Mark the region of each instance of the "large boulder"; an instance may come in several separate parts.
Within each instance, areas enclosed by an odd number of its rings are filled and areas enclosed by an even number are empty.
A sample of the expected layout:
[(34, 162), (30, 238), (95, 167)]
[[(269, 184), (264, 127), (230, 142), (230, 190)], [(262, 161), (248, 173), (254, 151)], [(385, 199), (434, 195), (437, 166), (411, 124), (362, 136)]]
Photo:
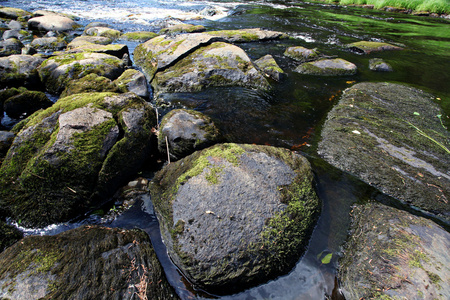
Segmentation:
[(440, 118), (442, 113), (437, 104), (433, 103), (433, 96), (417, 89), (398, 84), (386, 83), (359, 83), (345, 90), (341, 99), (329, 114), (322, 131), (322, 141), (319, 142), (318, 151), (323, 158), (336, 167), (354, 174), (362, 180), (384, 192), (408, 204), (450, 221), (450, 175), (448, 166), (450, 165), (450, 152), (448, 144), (450, 137), (449, 131), (443, 127)]
[(228, 30), (210, 31), (204, 33), (209, 35), (214, 36), (222, 41), (233, 43), (252, 42), (272, 40), (285, 39), (289, 37), (287, 34), (281, 32), (275, 31), (271, 31), (259, 28), (251, 28), (249, 29)]
[(14, 19), (14, 20), (20, 18), (20, 17), (24, 17), (28, 15), (31, 15), (31, 13), (26, 11), (22, 9), (10, 7), (0, 7), (0, 16), (1, 18)]
[(315, 60), (319, 58), (319, 52), (315, 49), (310, 49), (300, 46), (296, 46), (292, 47), (288, 47), (284, 53), (285, 56), (292, 58), (298, 61), (303, 62)]
[(176, 109), (171, 111), (163, 118), (160, 126), (158, 144), (158, 149), (162, 154), (167, 155), (167, 147), (168, 147), (171, 160), (177, 160), (197, 151), (212, 145), (218, 142), (220, 137), (218, 129), (209, 117), (197, 111), (181, 109)]
[(207, 29), (202, 25), (196, 25), (181, 23), (182, 24), (178, 24), (165, 28), (161, 29), (158, 34), (171, 34), (188, 33), (203, 32)]
[(61, 93), (67, 84), (72, 80), (81, 78), (88, 74), (93, 73), (114, 80), (122, 74), (126, 66), (126, 62), (114, 56), (108, 54), (84, 52), (84, 53), (65, 54), (47, 59), (42, 64), (39, 69), (39, 75), (47, 90), (52, 93), (57, 94)]
[(25, 92), (15, 95), (6, 99), (3, 105), (4, 110), (9, 117), (14, 118), (18, 118), (22, 116), (31, 114), (40, 109), (44, 109), (51, 106), (53, 103), (43, 92), (37, 91), (25, 91)]
[(53, 31), (64, 32), (76, 30), (78, 28), (82, 26), (77, 23), (68, 17), (57, 15), (46, 15), (32, 18), (28, 20), (28, 25), (29, 29), (33, 30), (44, 31), (44, 32)]
[(45, 37), (41, 38), (36, 38), (32, 41), (30, 45), (37, 50), (42, 51), (56, 51), (65, 49), (67, 47), (67, 43), (64, 39), (56, 37)]
[(81, 53), (85, 52), (100, 53), (111, 55), (121, 59), (122, 59), (125, 55), (127, 59), (126, 63), (129, 64), (128, 60), (129, 54), (128, 46), (123, 44), (109, 44), (105, 45), (92, 43), (84, 43), (74, 47), (73, 43), (71, 47), (63, 53)]
[(34, 88), (41, 89), (41, 82), (38, 74), (37, 69), (41, 64), (44, 60), (43, 58), (26, 55), (11, 55), (11, 56), (0, 58), (0, 88), (11, 87), (17, 87), (24, 86), (28, 88)]
[(93, 44), (107, 45), (112, 43), (112, 39), (108, 38), (109, 37), (95, 36), (80, 36), (75, 38), (67, 45), (68, 50), (69, 49), (76, 48), (82, 46)]
[(266, 281), (290, 270), (302, 254), (320, 210), (320, 203), (312, 184), (313, 175), (308, 161), (303, 157), (285, 149), (266, 146), (227, 144), (220, 144), (195, 153), (167, 166), (157, 173), (150, 185), (152, 199), (160, 224), (161, 232), (171, 258), (189, 280), (197, 287), (218, 292), (230, 293)]
[(374, 203), (364, 205), (358, 205), (353, 208), (352, 215), (351, 235), (344, 248), (343, 255), (340, 261), (339, 277), (341, 282), (340, 288), (347, 300), (368, 299), (450, 299), (450, 258), (448, 254), (450, 247), (450, 233), (428, 219), (412, 215), (404, 211)]
[(75, 94), (85, 93), (100, 92), (114, 92), (118, 93), (122, 91), (112, 80), (103, 76), (100, 76), (94, 73), (91, 73), (79, 79), (68, 82), (64, 90), (60, 95), (61, 98)]
[(128, 32), (121, 35), (119, 39), (121, 40), (130, 41), (140, 42), (142, 43), (147, 41), (157, 36), (158, 36), (158, 34), (150, 31), (137, 31), (135, 32)]
[(85, 226), (52, 236), (30, 236), (26, 237), (0, 254), (0, 297), (10, 299), (128, 299), (135, 296), (141, 299), (179, 299), (169, 285), (147, 234), (138, 230), (130, 230), (116, 229), (94, 226)]
[(357, 70), (356, 65), (343, 59), (337, 58), (333, 59), (323, 59), (315, 61), (303, 63), (298, 66), (294, 71), (301, 74), (320, 76), (337, 76), (352, 75), (356, 74)]
[(198, 49), (174, 65), (164, 70), (157, 73), (151, 83), (155, 93), (168, 92), (194, 92), (203, 90), (208, 87), (219, 86), (240, 86), (260, 90), (266, 90), (271, 87), (263, 74), (257, 70), (244, 50), (234, 45), (221, 42), (216, 42)]
[(14, 127), (14, 131), (18, 133), (0, 169), (0, 209), (4, 209), (10, 217), (29, 225), (46, 225), (71, 219), (85, 212), (89, 209), (103, 202), (123, 183), (140, 168), (149, 155), (152, 135), (151, 129), (156, 123), (155, 113), (150, 105), (141, 98), (132, 93), (123, 94), (105, 93), (87, 93), (73, 95), (59, 100), (50, 108), (36, 113)]
[(8, 56), (16, 54), (20, 54), (22, 49), (23, 45), (21, 41), (14, 37), (13, 38), (9, 38), (0, 42), (0, 57), (3, 56)]

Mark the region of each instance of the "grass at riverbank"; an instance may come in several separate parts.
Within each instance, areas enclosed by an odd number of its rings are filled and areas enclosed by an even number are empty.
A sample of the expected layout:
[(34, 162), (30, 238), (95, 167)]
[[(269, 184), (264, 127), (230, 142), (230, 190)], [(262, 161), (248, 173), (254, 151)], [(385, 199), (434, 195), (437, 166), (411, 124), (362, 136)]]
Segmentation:
[(353, 4), (360, 5), (373, 5), (377, 9), (389, 6), (399, 8), (410, 9), (414, 11), (425, 11), (435, 13), (450, 13), (450, 0), (322, 0), (329, 3), (337, 3), (341, 5), (349, 5)]

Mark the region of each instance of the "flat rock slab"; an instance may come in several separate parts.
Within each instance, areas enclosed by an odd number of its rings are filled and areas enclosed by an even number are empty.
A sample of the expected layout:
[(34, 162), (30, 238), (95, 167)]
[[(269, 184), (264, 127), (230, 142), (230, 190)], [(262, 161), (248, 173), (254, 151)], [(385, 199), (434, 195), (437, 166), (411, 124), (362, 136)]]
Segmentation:
[(311, 62), (307, 62), (300, 65), (294, 70), (295, 72), (308, 75), (323, 76), (335, 76), (354, 75), (357, 71), (357, 67), (352, 63), (340, 58), (334, 59), (323, 59)]
[(47, 15), (45, 16), (35, 17), (28, 20), (28, 25), (29, 29), (43, 31), (58, 31), (62, 32), (71, 31), (81, 27), (78, 23), (67, 17), (56, 15)]
[(439, 108), (433, 101), (434, 97), (422, 91), (402, 85), (386, 83), (359, 83), (345, 90), (339, 102), (329, 114), (322, 131), (322, 141), (319, 142), (318, 151), (322, 157), (336, 167), (354, 174), (362, 180), (384, 192), (406, 203), (427, 211), (450, 222), (450, 175), (449, 171), (450, 159), (449, 144), (450, 134), (443, 126), (440, 119), (442, 113)]
[(150, 186), (152, 198), (161, 226), (161, 231), (170, 256), (183, 273), (198, 287), (229, 293), (263, 282), (289, 271), (297, 262), (303, 251), (320, 210), (320, 203), (312, 185), (312, 174), (309, 163), (305, 158), (285, 149), (265, 146), (226, 144), (220, 144), (195, 153), (167, 166), (157, 173)]
[(369, 54), (373, 52), (391, 51), (394, 50), (403, 50), (403, 48), (401, 47), (382, 42), (364, 41), (361, 41), (353, 43), (347, 45), (347, 48), (359, 54)]
[(55, 299), (124, 299), (136, 294), (149, 299), (178, 299), (174, 291), (169, 285), (147, 234), (142, 231), (117, 229), (95, 226), (84, 226), (79, 228), (67, 231), (54, 236), (30, 236), (26, 237), (0, 254), (0, 297), (10, 299), (36, 299), (40, 298)]
[(221, 42), (217, 42), (198, 49), (188, 56), (174, 65), (164, 70), (157, 73), (151, 83), (156, 93), (173, 92), (194, 92), (203, 90), (208, 87), (219, 86), (239, 86), (261, 90), (266, 90), (271, 87), (265, 77), (257, 70), (244, 50), (234, 45)]
[(431, 221), (381, 204), (372, 203), (365, 205), (357, 205), (352, 212), (351, 236), (344, 248), (343, 256), (340, 261), (339, 277), (341, 282), (341, 289), (346, 299), (450, 299), (450, 259), (448, 254), (450, 249), (450, 233)]

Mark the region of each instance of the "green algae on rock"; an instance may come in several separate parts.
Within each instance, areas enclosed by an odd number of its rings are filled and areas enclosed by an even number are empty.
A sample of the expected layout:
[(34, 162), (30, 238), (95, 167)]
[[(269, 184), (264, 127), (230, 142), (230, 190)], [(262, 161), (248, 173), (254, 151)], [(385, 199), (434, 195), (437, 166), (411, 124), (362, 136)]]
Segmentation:
[(315, 60), (319, 58), (319, 52), (315, 49), (310, 49), (300, 46), (297, 46), (293, 47), (288, 47), (284, 53), (285, 56), (292, 58), (298, 61), (303, 62)]
[(228, 144), (219, 144), (195, 153), (167, 166), (157, 173), (150, 186), (153, 201), (161, 226), (161, 231), (171, 258), (186, 276), (198, 287), (229, 293), (264, 282), (289, 271), (295, 264), (302, 253), (320, 211), (320, 203), (312, 184), (313, 177), (309, 163), (305, 158), (286, 149), (264, 146)]
[(10, 217), (29, 225), (46, 225), (71, 219), (104, 201), (121, 183), (138, 170), (141, 164), (146, 160), (150, 150), (151, 129), (156, 123), (155, 114), (151, 106), (141, 98), (132, 93), (123, 94), (105, 93), (87, 93), (73, 95), (59, 100), (50, 108), (37, 112), (16, 126), (13, 131), (18, 133), (0, 169), (0, 188), (1, 192), (0, 208), (4, 209)]
[(346, 45), (346, 47), (355, 52), (359, 54), (369, 54), (373, 52), (389, 51), (394, 50), (403, 50), (403, 48), (401, 47), (382, 42), (364, 41), (358, 41), (360, 42), (356, 42)]
[(100, 76), (94, 73), (91, 73), (79, 79), (69, 81), (60, 96), (62, 98), (75, 94), (85, 93), (100, 92), (127, 92), (126, 90), (122, 90), (110, 79), (103, 76)]
[(286, 75), (286, 74), (279, 66), (273, 57), (273, 56), (268, 54), (264, 56), (259, 59), (254, 61), (255, 65), (268, 77), (272, 78), (273, 80), (278, 81), (282, 80)]
[(12, 56), (4, 57), (0, 58), (0, 89), (7, 87), (22, 87), (42, 89), (40, 80), (37, 69), (45, 59), (29, 55), (10, 55)]
[(157, 36), (158, 36), (158, 34), (150, 31), (137, 31), (135, 32), (128, 32), (121, 35), (119, 39), (122, 40), (130, 41), (145, 42)]
[[(0, 297), (10, 299), (124, 299), (135, 293), (150, 299), (178, 299), (174, 291), (169, 285), (147, 234), (139, 230), (127, 230), (94, 226), (84, 226), (53, 236), (30, 236), (26, 237), (0, 254)], [(140, 284), (146, 287), (141, 294), (139, 288)]]
[(341, 289), (346, 299), (450, 299), (450, 285), (449, 276), (450, 272), (448, 250), (450, 246), (450, 234), (432, 221), (390, 207), (375, 203), (370, 203), (365, 205), (357, 205), (353, 208), (352, 215), (351, 235), (344, 249), (343, 256), (340, 261), (339, 277), (341, 282)]
[(2, 18), (13, 19), (15, 20), (21, 17), (27, 16), (28, 15), (32, 15), (31, 13), (22, 9), (10, 7), (6, 7), (2, 6), (1, 8), (0, 6), (0, 17)]
[(207, 29), (205, 27), (201, 25), (197, 25), (187, 24), (181, 23), (183, 24), (178, 24), (171, 26), (167, 28), (164, 28), (159, 31), (159, 34), (168, 34), (187, 33), (203, 32)]
[(198, 49), (174, 65), (164, 70), (157, 73), (151, 83), (156, 93), (173, 92), (194, 92), (203, 90), (208, 87), (227, 86), (239, 86), (261, 90), (268, 90), (270, 85), (263, 75), (257, 70), (244, 50), (234, 45), (221, 42), (216, 42)]
[(334, 59), (323, 59), (311, 62), (303, 63), (297, 67), (294, 71), (301, 74), (320, 76), (339, 76), (354, 75), (357, 71), (357, 67), (352, 63), (342, 59), (338, 58)]
[(450, 134), (442, 125), (439, 118), (442, 113), (437, 104), (433, 103), (434, 96), (419, 90), (402, 85), (389, 83), (366, 83), (357, 84), (345, 90), (341, 99), (329, 114), (322, 130), (322, 138), (318, 146), (318, 152), (323, 158), (336, 167), (354, 174), (362, 180), (377, 188), (383, 192), (417, 208), (422, 209), (440, 218), (450, 221), (450, 176), (447, 169), (450, 164), (450, 155), (449, 146)]
[(47, 90), (52, 93), (57, 94), (61, 93), (69, 81), (83, 77), (88, 74), (93, 73), (113, 80), (120, 76), (124, 70), (127, 63), (120, 59), (114, 56), (106, 54), (98, 53), (83, 52), (83, 53), (66, 54), (49, 58), (43, 62), (39, 69), (39, 75)]

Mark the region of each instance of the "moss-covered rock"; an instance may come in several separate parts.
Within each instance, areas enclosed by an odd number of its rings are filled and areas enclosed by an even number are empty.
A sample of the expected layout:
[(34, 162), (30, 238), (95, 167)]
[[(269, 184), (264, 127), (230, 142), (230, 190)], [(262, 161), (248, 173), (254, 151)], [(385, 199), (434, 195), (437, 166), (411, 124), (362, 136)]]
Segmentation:
[(382, 59), (378, 58), (374, 58), (369, 60), (369, 68), (371, 71), (382, 72), (392, 72), (393, 70), (391, 66)]
[(0, 57), (4, 56), (8, 56), (16, 54), (20, 54), (22, 49), (23, 45), (21, 41), (14, 37), (15, 38), (9, 38), (0, 42)]
[(319, 58), (319, 52), (315, 49), (310, 49), (300, 46), (297, 46), (293, 47), (288, 47), (284, 53), (285, 56), (292, 58), (298, 61), (303, 62), (315, 60)]
[(119, 30), (111, 29), (113, 28), (103, 27), (92, 27), (85, 29), (84, 34), (91, 36), (99, 36), (106, 37), (110, 38), (114, 40), (120, 37), (122, 34)]
[(80, 25), (71, 19), (67, 17), (58, 15), (44, 15), (46, 16), (35, 17), (28, 20), (28, 28), (32, 30), (45, 31), (43, 32), (52, 31), (65, 32), (72, 31), (80, 27)]
[(0, 88), (11, 87), (19, 87), (23, 86), (32, 89), (42, 89), (41, 82), (38, 74), (37, 69), (41, 64), (44, 60), (43, 58), (26, 55), (11, 55), (11, 56), (0, 58)]
[(240, 48), (234, 45), (221, 42), (217, 42), (212, 44), (198, 49), (174, 65), (156, 74), (151, 84), (154, 89), (155, 93), (166, 92), (190, 92), (201, 91), (208, 87), (221, 86), (239, 86), (261, 90), (266, 90), (271, 87), (263, 75), (254, 66), (247, 54)]
[(259, 28), (251, 28), (249, 29), (229, 30), (209, 31), (204, 33), (215, 37), (223, 41), (232, 43), (253, 42), (260, 41), (273, 40), (284, 39), (290, 37), (286, 34), (281, 32), (271, 31)]
[(18, 87), (20, 88), (12, 88), (0, 90), (0, 115), (3, 115), (4, 110), (3, 109), (3, 105), (5, 101), (11, 97), (27, 91), (29, 91), (27, 89), (23, 87)]
[(273, 56), (269, 55), (266, 55), (255, 61), (254, 62), (257, 66), (266, 76), (271, 78), (276, 81), (279, 81), (283, 79), (286, 75), (286, 74), (278, 65)]
[(347, 48), (359, 54), (369, 54), (373, 52), (377, 52), (395, 50), (403, 50), (403, 48), (401, 47), (382, 42), (364, 41), (358, 41), (360, 42), (356, 42), (346, 45)]
[(90, 43), (84, 43), (75, 48), (72, 44), (72, 47), (66, 51), (62, 53), (57, 54), (79, 53), (88, 52), (95, 53), (99, 53), (111, 55), (116, 57), (120, 59), (126, 57), (126, 63), (129, 64), (128, 60), (129, 54), (128, 46), (123, 44), (111, 44), (105, 45)]
[(67, 47), (67, 43), (63, 38), (59, 37), (45, 37), (41, 38), (36, 38), (31, 42), (31, 46), (36, 49), (40, 51), (56, 51), (65, 49)]
[(284, 149), (265, 146), (226, 144), (220, 144), (195, 153), (167, 166), (156, 174), (150, 186), (152, 198), (161, 228), (161, 232), (171, 258), (184, 274), (198, 287), (228, 294), (268, 280), (289, 271), (295, 264), (302, 253), (320, 210), (320, 203), (312, 185), (313, 176), (308, 161), (303, 157)]
[(389, 83), (367, 83), (357, 84), (345, 90), (341, 99), (329, 114), (322, 131), (322, 139), (317, 150), (322, 157), (336, 167), (354, 174), (362, 180), (405, 203), (424, 210), (439, 217), (450, 220), (450, 176), (447, 169), (450, 164), (449, 133), (440, 120), (442, 113), (437, 104), (433, 103), (433, 96), (422, 91), (402, 85)]
[(207, 29), (205, 27), (201, 25), (197, 25), (187, 24), (181, 23), (183, 24), (178, 24), (171, 26), (170, 27), (161, 29), (159, 32), (160, 35), (165, 34), (169, 34), (188, 33), (203, 32)]
[(123, 91), (110, 79), (93, 73), (87, 75), (82, 78), (68, 82), (66, 87), (59, 97), (63, 98), (75, 94), (97, 92), (114, 92), (118, 93)]
[(128, 69), (120, 75), (114, 82), (122, 92), (132, 92), (139, 96), (144, 98), (148, 98), (150, 93), (149, 94), (148, 84), (145, 75), (141, 72), (137, 70), (133, 69)]
[(303, 63), (297, 67), (294, 71), (301, 74), (311, 75), (318, 76), (336, 76), (355, 75), (357, 71), (357, 67), (352, 63), (342, 59), (337, 58), (335, 59), (323, 59), (315, 61)]
[(52, 93), (57, 94), (61, 93), (69, 81), (81, 78), (92, 73), (112, 79), (115, 79), (121, 75), (125, 68), (126, 62), (114, 56), (101, 53), (96, 53), (84, 52), (82, 53), (66, 54), (50, 58), (43, 62), (39, 69), (39, 75), (47, 90)]
[(12, 245), (23, 237), (23, 233), (13, 226), (6, 224), (4, 221), (0, 220), (0, 253)]
[(126, 180), (138, 170), (149, 154), (150, 149), (151, 129), (156, 123), (154, 111), (146, 101), (132, 93), (123, 94), (105, 93), (88, 93), (74, 95), (59, 100), (50, 108), (37, 112), (16, 126), (13, 131), (18, 133), (0, 169), (0, 208), (8, 212), (9, 217), (29, 225), (45, 225), (71, 219), (104, 201)]
[(169, 112), (162, 120), (160, 127), (158, 141), (158, 148), (161, 153), (166, 156), (167, 154), (167, 141), (168, 143), (170, 158), (173, 160), (177, 160), (186, 156), (198, 150), (201, 150), (218, 142), (220, 138), (219, 131), (211, 119), (202, 113), (191, 110), (180, 109), (176, 109)]
[(29, 115), (40, 109), (44, 109), (51, 106), (53, 103), (43, 92), (37, 91), (26, 91), (8, 98), (3, 105), (4, 111), (11, 117), (16, 119), (24, 115)]
[(449, 299), (450, 295), (450, 263), (448, 253), (450, 246), (450, 234), (432, 221), (389, 207), (379, 204), (372, 203), (365, 205), (357, 205), (352, 211), (351, 235), (344, 248), (343, 256), (340, 261), (339, 277), (341, 282), (341, 289), (346, 299)]
[(128, 230), (91, 226), (85, 226), (53, 236), (29, 236), (0, 254), (0, 297), (14, 299), (124, 299), (135, 295), (147, 299), (174, 299), (178, 298), (168, 283), (147, 234), (138, 230)]
[(31, 15), (31, 13), (26, 11), (22, 9), (10, 7), (6, 7), (2, 6), (1, 8), (0, 6), (0, 17), (2, 18), (13, 19), (17, 19), (24, 16)]
[(93, 44), (107, 45), (112, 43), (113, 40), (111, 38), (99, 36), (79, 36), (72, 40), (67, 46), (68, 49), (71, 49), (76, 48), (82, 46)]
[(128, 32), (121, 35), (119, 39), (122, 40), (128, 41), (145, 42), (157, 36), (158, 36), (158, 34), (150, 31), (137, 31), (135, 32)]

